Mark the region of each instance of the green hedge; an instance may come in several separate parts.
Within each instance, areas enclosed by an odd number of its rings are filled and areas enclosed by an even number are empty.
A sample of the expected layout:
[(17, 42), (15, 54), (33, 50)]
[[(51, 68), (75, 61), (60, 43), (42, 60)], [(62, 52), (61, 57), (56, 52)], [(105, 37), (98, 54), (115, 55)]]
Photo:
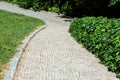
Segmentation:
[[(59, 12), (59, 9), (57, 3), (56, 5), (57, 1), (51, 0), (4, 0), (2, 1), (6, 1), (14, 3), (19, 5), (19, 6), (24, 8), (27, 9), (31, 8), (36, 11), (44, 10), (49, 11), (55, 12)], [(0, 0), (1, 1), (3, 0)]]
[(77, 43), (84, 44), (82, 45), (86, 48), (91, 52), (97, 56), (95, 57), (98, 57), (101, 61), (101, 63), (106, 65), (110, 71), (112, 71), (116, 73), (117, 73), (117, 77), (120, 77), (120, 19), (109, 19), (101, 17), (84, 17), (86, 18), (75, 19), (71, 24), (69, 31), (74, 38), (79, 42)]
[(64, 15), (76, 17), (91, 16), (105, 16), (110, 18), (112, 17), (116, 18), (114, 17), (120, 17), (120, 11), (117, 10), (120, 10), (120, 0), (5, 0), (3, 1), (7, 1), (19, 4), (22, 7), (28, 9), (28, 8), (32, 8), (36, 11), (44, 10), (49, 11), (51, 11), (64, 14)]

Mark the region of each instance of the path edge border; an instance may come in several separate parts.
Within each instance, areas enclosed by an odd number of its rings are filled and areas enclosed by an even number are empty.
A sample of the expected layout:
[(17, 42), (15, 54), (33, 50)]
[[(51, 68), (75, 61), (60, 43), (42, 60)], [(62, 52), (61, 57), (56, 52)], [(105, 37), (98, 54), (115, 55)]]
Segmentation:
[(18, 64), (22, 56), (22, 55), (26, 48), (31, 39), (39, 32), (47, 27), (47, 22), (45, 25), (40, 27), (40, 28), (37, 29), (32, 32), (27, 36), (25, 38), (22, 42), (22, 45), (21, 43), (19, 48), (17, 48), (17, 52), (13, 57), (8, 64), (10, 64), (8, 66), (8, 70), (7, 70), (3, 79), (6, 80), (13, 80), (14, 76), (15, 73), (18, 66)]

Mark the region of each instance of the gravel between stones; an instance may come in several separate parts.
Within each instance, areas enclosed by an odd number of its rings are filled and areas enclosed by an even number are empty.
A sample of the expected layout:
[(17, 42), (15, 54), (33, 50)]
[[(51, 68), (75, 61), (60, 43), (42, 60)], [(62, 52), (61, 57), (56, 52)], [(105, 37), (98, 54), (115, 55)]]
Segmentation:
[(4, 2), (0, 2), (0, 9), (1, 9), (17, 13), (19, 13), (34, 17), (41, 19), (43, 19), (48, 24), (47, 28), (46, 28), (40, 32), (31, 40), (26, 49), (23, 55), (25, 55), (25, 56), (21, 58), (18, 68), (18, 69), (15, 75), (14, 80), (120, 80), (116, 78), (114, 73), (108, 71), (106, 66), (99, 64), (99, 60), (92, 54), (85, 49), (73, 39), (68, 32), (70, 22), (66, 22), (65, 20), (67, 20), (66, 18), (62, 19), (60, 17), (59, 18), (57, 14), (48, 12), (40, 11), (42, 12), (35, 12), (31, 10), (27, 10), (17, 7), (17, 5), (15, 5), (8, 3)]

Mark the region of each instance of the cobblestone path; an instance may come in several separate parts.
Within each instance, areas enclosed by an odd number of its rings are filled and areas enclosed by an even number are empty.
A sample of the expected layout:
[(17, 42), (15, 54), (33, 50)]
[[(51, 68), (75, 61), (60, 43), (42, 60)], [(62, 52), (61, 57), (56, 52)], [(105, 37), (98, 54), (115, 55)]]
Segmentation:
[(18, 7), (9, 3), (4, 2), (0, 2), (0, 9), (1, 9), (13, 12), (20, 13), (30, 16), (35, 17), (42, 19), (46, 22), (48, 26), (43, 30), (36, 34), (36, 35), (29, 43), (19, 63), (19, 65), (15, 75), (14, 80), (120, 80), (116, 78), (114, 73), (108, 71), (106, 66), (99, 64), (99, 60), (92, 54), (85, 49), (72, 38), (68, 32), (70, 22), (65, 22), (66, 18), (62, 19), (55, 14), (56, 13), (42, 12), (34, 12), (31, 10), (26, 10)]

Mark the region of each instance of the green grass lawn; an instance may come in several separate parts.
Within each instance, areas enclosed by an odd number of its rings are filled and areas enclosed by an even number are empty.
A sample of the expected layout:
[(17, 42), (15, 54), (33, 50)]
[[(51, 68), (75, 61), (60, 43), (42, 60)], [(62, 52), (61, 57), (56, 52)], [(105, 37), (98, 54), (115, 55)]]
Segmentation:
[(38, 19), (26, 16), (19, 14), (12, 13), (1, 10), (0, 11), (0, 80), (3, 76), (3, 72), (5, 68), (6, 65), (17, 51), (17, 48), (25, 37), (26, 36), (35, 29), (45, 24), (44, 22)]

